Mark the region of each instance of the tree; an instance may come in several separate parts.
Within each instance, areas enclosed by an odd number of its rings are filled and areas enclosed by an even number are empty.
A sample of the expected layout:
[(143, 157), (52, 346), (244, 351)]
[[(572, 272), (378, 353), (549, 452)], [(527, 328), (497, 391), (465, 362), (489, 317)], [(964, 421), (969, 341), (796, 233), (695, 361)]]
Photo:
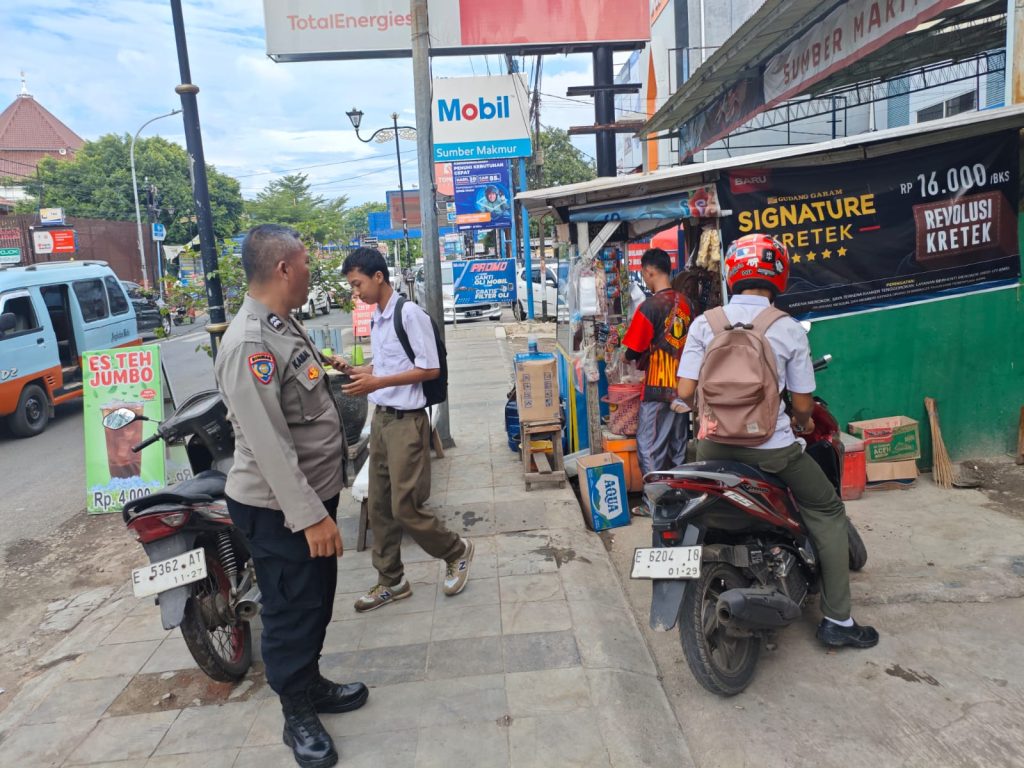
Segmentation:
[(586, 158), (582, 152), (572, 144), (567, 132), (558, 128), (546, 127), (541, 132), (538, 140), (539, 150), (544, 162), (541, 166), (531, 165), (528, 169), (528, 181), (531, 189), (536, 189), (588, 181), (596, 178), (596, 168), (594, 163)]
[(283, 176), (268, 183), (265, 189), (258, 194), (255, 200), (246, 203), (246, 217), (250, 226), (266, 223), (290, 225), (300, 232), (306, 241), (324, 244), (338, 241), (343, 238), (347, 198), (343, 196), (332, 200), (311, 193), (307, 175), (300, 173)]
[[(113, 220), (135, 221), (135, 204), (132, 189), (130, 155), (131, 136), (108, 134), (95, 141), (86, 142), (73, 161), (58, 161), (52, 157), (40, 160), (37, 176), (25, 181), (27, 191), (39, 199), (41, 192), (47, 207), (62, 207), (68, 215)], [(147, 216), (146, 206), (148, 185), (153, 184), (157, 190), (154, 220), (166, 225), (168, 243), (186, 243), (197, 234), (189, 169), (190, 161), (185, 149), (160, 137), (138, 139), (135, 148), (136, 177), (139, 183), (139, 198), (143, 216)], [(207, 172), (214, 229), (219, 239), (237, 234), (243, 209), (243, 203), (238, 182), (208, 166)]]

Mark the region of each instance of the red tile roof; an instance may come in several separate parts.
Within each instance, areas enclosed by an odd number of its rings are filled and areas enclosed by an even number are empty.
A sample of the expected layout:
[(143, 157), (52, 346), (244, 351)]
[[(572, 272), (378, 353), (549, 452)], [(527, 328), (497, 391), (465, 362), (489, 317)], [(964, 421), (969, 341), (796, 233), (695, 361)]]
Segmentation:
[(84, 142), (81, 138), (28, 94), (21, 94), (0, 115), (0, 176), (23, 177), (32, 175), (39, 160), (46, 156), (71, 159)]

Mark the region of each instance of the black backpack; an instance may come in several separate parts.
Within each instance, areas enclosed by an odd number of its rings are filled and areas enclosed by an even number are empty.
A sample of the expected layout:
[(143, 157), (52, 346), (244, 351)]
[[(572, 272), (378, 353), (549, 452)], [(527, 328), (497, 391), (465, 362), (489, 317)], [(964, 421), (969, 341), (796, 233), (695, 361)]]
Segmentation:
[[(447, 400), (448, 370), (446, 357), (447, 353), (445, 345), (438, 328), (432, 317), (429, 316), (438, 354), (440, 374), (437, 378), (422, 382), (423, 391), (426, 398), (426, 406), (438, 404)], [(404, 327), (402, 316), (403, 307), (407, 300), (403, 296), (399, 296), (395, 310), (394, 323), (396, 334), (408, 358), (415, 364), (415, 355)]]

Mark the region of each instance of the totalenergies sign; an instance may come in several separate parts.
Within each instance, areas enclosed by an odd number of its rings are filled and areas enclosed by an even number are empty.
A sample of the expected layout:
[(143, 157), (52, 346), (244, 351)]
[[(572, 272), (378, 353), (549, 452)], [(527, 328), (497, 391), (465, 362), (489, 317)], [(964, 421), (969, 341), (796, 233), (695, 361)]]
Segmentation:
[(503, 76), (437, 79), (433, 81), (433, 118), (434, 161), (440, 163), (504, 158), (525, 157), (533, 154), (528, 121), (528, 98), (526, 82), (521, 74)]
[[(429, 0), (428, 21), (432, 55), (467, 55), (467, 48), (476, 53), (542, 53), (605, 43), (640, 43), (650, 40), (650, 0), (593, 0), (568, 2), (544, 0)], [(411, 52), (412, 14), (407, 0), (263, 0), (268, 56), (277, 61), (374, 58), (384, 56), (408, 56)]]

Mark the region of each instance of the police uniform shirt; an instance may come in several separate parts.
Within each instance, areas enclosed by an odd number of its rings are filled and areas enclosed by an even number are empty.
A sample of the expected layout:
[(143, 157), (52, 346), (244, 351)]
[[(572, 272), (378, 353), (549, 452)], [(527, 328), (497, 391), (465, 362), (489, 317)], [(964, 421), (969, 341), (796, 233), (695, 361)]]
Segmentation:
[(282, 510), (287, 528), (294, 531), (305, 529), (328, 516), (321, 500), (330, 498), (342, 490), (342, 437), (340, 421), (319, 356), (300, 325), (291, 317), (282, 318), (248, 295), (223, 337), (215, 365), (216, 380), (225, 400), (235, 435), (234, 463), (228, 475), (225, 493), (236, 501), (253, 506)]
[[(397, 335), (394, 325), (394, 316), (399, 296), (396, 290), (382, 312), (379, 307), (374, 313), (371, 331), (371, 343), (373, 371), (373, 376), (387, 376), (401, 373), (417, 368), (429, 370), (439, 368), (440, 364), (433, 329), (428, 315), (417, 304), (405, 301), (402, 318), (404, 327), (416, 361), (410, 360)], [(368, 394), (368, 400), (376, 405), (390, 407), (401, 410), (413, 410), (426, 407), (426, 400), (421, 383), (387, 387)]]
[[(793, 318), (784, 317), (772, 324), (766, 332), (766, 337), (775, 354), (780, 392), (787, 388), (794, 393), (809, 394), (814, 392), (816, 385), (809, 343), (803, 327)], [(698, 380), (705, 352), (715, 336), (705, 316), (696, 319), (690, 329), (678, 369), (678, 377)], [(726, 316), (731, 323), (752, 323), (755, 317), (770, 305), (767, 297), (741, 294), (732, 297), (725, 308)], [(761, 449), (785, 448), (797, 441), (791, 427), (790, 418), (785, 412), (785, 404), (780, 402), (780, 411), (774, 433), (766, 442), (755, 447)]]

